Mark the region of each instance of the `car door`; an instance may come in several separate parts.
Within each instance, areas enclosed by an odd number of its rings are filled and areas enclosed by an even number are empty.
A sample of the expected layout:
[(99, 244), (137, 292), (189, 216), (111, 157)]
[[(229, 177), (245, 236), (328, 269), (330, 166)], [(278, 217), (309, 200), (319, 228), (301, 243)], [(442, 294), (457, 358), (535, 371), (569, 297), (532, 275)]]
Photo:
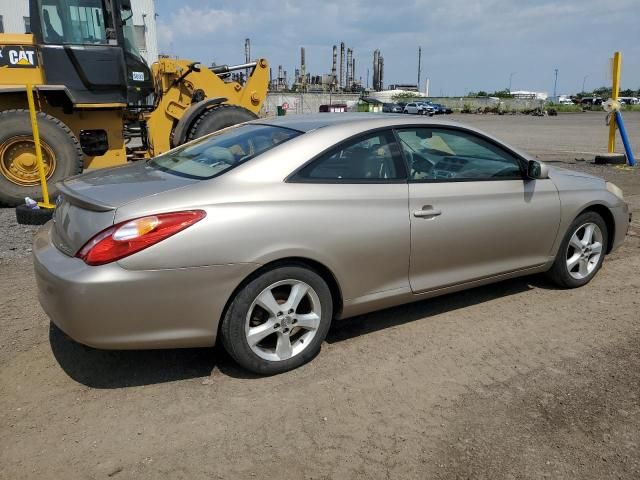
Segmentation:
[(406, 174), (406, 167), (392, 129), (385, 129), (358, 135), (343, 142), (323, 153), (302, 168), (287, 182), (301, 184), (295, 187), (300, 193), (300, 209), (294, 209), (302, 218), (292, 217), (286, 221), (295, 228), (304, 230), (304, 244), (327, 260), (329, 266), (338, 279), (346, 302), (378, 293), (409, 288), (407, 275), (409, 264), (410, 224), (407, 215), (408, 189)]
[(550, 179), (537, 180), (525, 178), (525, 161), (512, 152), (473, 132), (457, 128), (419, 128), (397, 129), (397, 135), (409, 167), (409, 211), (411, 226), (411, 247), (409, 277), (412, 291), (420, 292), (441, 288), (540, 265), (548, 262), (557, 233), (560, 219), (559, 195), (555, 186)]

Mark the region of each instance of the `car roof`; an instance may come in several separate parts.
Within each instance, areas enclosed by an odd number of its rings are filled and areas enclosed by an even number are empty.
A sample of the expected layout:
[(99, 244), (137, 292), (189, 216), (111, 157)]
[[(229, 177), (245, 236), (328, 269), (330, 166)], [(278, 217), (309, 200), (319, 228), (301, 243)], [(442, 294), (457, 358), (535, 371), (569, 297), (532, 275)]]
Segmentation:
[(422, 125), (436, 127), (452, 127), (473, 132), (492, 140), (515, 152), (525, 158), (532, 158), (526, 153), (483, 131), (459, 122), (414, 115), (409, 116), (401, 114), (385, 113), (346, 112), (342, 113), (319, 113), (308, 115), (296, 115), (259, 119), (249, 122), (257, 124), (277, 126), (300, 131), (305, 133), (320, 129), (336, 128), (346, 135), (352, 135), (374, 129)]
[[(306, 132), (332, 126), (341, 127), (349, 126), (358, 129), (366, 130), (372, 128), (377, 128), (387, 126), (391, 127), (400, 125), (417, 124), (451, 126), (455, 126), (462, 127), (463, 125), (457, 122), (443, 120), (430, 118), (414, 117), (407, 118), (407, 115), (397, 114), (393, 114), (345, 112), (343, 113), (322, 113), (307, 115), (301, 115), (283, 116), (256, 120), (251, 123), (277, 126), (296, 130)], [(465, 128), (474, 129), (465, 126)]]

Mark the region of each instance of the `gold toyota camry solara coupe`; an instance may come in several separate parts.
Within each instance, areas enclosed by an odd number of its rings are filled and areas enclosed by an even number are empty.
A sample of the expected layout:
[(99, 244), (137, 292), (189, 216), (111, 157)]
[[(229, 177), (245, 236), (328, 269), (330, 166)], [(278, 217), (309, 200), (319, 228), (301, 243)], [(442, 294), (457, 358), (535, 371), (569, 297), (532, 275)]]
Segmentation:
[(590, 175), (550, 167), (486, 134), (458, 123), (398, 115), (356, 114), (321, 114), (253, 121), (211, 134), (150, 160), (73, 177), (58, 185), (61, 195), (53, 219), (37, 233), (33, 250), (40, 302), (54, 323), (76, 341), (98, 348), (125, 349), (212, 346), (219, 339), (232, 357), (246, 369), (266, 375), (299, 367), (318, 353), (332, 321), (509, 278), (543, 272), (562, 288), (582, 287), (596, 275), (606, 255), (622, 243), (631, 218), (620, 188)]

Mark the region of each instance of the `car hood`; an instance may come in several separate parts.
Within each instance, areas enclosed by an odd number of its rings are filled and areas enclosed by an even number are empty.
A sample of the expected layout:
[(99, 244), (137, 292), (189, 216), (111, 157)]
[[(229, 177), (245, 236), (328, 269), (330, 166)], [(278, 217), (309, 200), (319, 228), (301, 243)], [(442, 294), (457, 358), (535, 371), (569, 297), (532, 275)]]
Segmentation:
[(604, 182), (602, 178), (586, 173), (582, 172), (553, 166), (549, 166), (549, 176), (552, 178), (566, 177), (567, 176), (572, 177), (589, 178), (587, 179), (598, 180)]
[(112, 210), (132, 201), (145, 197), (190, 185), (199, 181), (167, 173), (152, 167), (146, 162), (140, 161), (131, 164), (113, 168), (90, 171), (81, 175), (69, 178), (57, 185), (65, 198), (82, 207), (97, 211)]
[(570, 188), (606, 188), (605, 184), (605, 180), (599, 177), (585, 173), (552, 166), (549, 166), (549, 176), (559, 189)]

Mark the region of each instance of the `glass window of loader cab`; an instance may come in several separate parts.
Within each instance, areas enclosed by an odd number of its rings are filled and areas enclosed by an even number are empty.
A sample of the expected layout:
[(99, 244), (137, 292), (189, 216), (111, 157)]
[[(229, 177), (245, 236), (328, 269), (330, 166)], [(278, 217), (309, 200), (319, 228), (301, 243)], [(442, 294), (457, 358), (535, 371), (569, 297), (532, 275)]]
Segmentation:
[(108, 44), (107, 26), (105, 20), (109, 21), (104, 10), (102, 0), (40, 0), (41, 25), (44, 42), (52, 44)]
[(240, 164), (248, 161), (278, 145), (298, 136), (301, 132), (286, 128), (256, 124), (246, 124), (222, 130), (187, 144), (149, 161), (150, 166), (169, 173), (188, 178), (203, 180), (215, 177)]

